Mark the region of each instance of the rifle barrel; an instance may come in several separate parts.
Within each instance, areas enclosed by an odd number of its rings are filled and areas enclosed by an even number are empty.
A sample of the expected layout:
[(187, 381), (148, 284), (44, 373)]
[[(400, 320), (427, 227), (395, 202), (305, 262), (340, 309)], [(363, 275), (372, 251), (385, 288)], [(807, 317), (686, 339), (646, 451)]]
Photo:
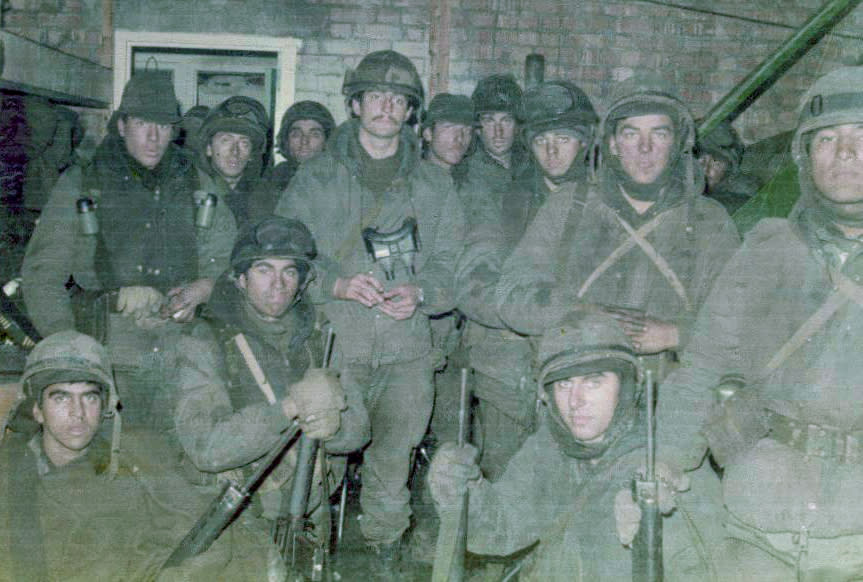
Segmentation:
[(783, 72), (789, 68), (825, 35), (845, 16), (859, 4), (861, 0), (832, 0), (826, 4), (799, 29), (715, 105), (711, 109), (700, 123), (697, 129), (699, 137), (709, 135), (723, 120), (732, 121), (775, 82)]

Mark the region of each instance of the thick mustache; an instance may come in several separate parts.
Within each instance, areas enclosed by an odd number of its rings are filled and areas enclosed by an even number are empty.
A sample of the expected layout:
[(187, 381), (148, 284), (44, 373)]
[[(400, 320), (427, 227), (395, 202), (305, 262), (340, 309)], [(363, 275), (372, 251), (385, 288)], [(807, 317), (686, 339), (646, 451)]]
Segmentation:
[(392, 116), (388, 114), (382, 114), (380, 115), (372, 117), (374, 121), (385, 119), (393, 123), (396, 123), (396, 119)]

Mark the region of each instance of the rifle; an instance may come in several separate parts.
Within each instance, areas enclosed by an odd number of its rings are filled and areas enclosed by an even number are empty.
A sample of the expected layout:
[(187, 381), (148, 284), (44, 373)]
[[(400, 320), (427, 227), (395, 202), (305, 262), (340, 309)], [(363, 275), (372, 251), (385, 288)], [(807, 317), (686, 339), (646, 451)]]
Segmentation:
[(42, 338), (32, 323), (28, 318), (7, 295), (5, 291), (0, 290), (0, 328), (11, 340), (15, 344), (28, 351), (32, 349)]
[[(450, 511), (441, 513), (435, 558), (433, 563), (432, 582), (461, 582), (464, 578), (464, 560), (466, 552), (467, 538), (468, 504), (468, 492), (465, 491), (458, 505)], [(466, 441), (466, 430), (468, 411), (467, 368), (461, 368), (461, 377), (458, 446), (463, 447)]]
[(196, 556), (206, 551), (225, 529), (243, 510), (247, 505), (249, 500), (269, 472), (281, 459), (300, 431), (299, 423), (295, 420), (281, 436), (277, 443), (242, 486), (230, 481), (226, 482), (221, 492), (214, 500), (179, 544), (161, 568), (165, 569), (182, 565), (186, 559)]
[[(278, 518), (273, 522), (272, 535), (274, 543), (279, 547), (282, 558), (287, 559), (288, 548), (290, 545), (290, 565), (294, 571), (305, 544), (312, 547), (312, 559), (311, 580), (318, 581), (322, 579), (326, 556), (329, 552), (330, 534), (329, 527), (324, 527), (322, 532), (313, 532), (306, 528), (306, 515), (310, 491), (314, 478), (315, 459), (319, 456), (322, 476), (322, 510), (328, 513), (321, 518), (325, 525), (330, 523), (329, 506), (329, 490), (325, 464), (325, 454), (318, 439), (310, 439), (303, 434), (300, 438), (296, 470), (293, 477), (290, 496), (283, 500), (288, 501), (286, 518)], [(327, 332), (322, 364), (323, 369), (329, 367), (335, 335), (331, 326)]]
[(659, 507), (658, 489), (659, 485), (655, 472), (655, 420), (654, 416), (655, 400), (655, 386), (651, 370), (646, 370), (645, 376), (647, 419), (647, 431), (646, 474), (633, 480), (633, 494), (641, 509), (641, 519), (638, 531), (632, 545), (632, 582), (661, 582), (663, 578), (662, 535), (662, 517)]

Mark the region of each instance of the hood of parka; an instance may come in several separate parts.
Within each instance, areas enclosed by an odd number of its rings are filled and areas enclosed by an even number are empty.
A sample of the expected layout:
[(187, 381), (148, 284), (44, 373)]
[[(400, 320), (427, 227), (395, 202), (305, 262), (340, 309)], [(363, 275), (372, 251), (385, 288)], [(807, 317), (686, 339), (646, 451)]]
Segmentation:
[[(655, 75), (648, 74), (634, 77), (619, 84), (607, 113), (601, 119), (598, 131), (599, 141), (598, 180), (606, 192), (617, 191), (622, 187), (628, 195), (636, 199), (656, 202), (647, 213), (651, 216), (703, 191), (703, 177), (694, 160), (695, 126), (691, 113), (677, 96), (674, 87), (668, 82)], [(666, 114), (671, 118), (675, 133), (675, 144), (666, 167), (660, 176), (651, 184), (639, 184), (633, 181), (624, 170), (617, 156), (610, 152), (609, 141), (615, 132), (618, 122), (626, 118), (652, 114)]]
[(851, 211), (827, 199), (814, 184), (809, 148), (811, 139), (818, 130), (837, 125), (852, 123), (863, 123), (863, 66), (839, 68), (818, 79), (802, 97), (798, 110), (798, 126), (792, 139), (791, 150), (798, 172), (801, 195), (789, 217), (794, 222), (799, 222), (801, 216), (806, 216), (810, 222), (821, 224), (837, 223), (855, 227), (863, 227), (863, 210)]
[[(361, 167), (357, 153), (362, 146), (359, 141), (360, 119), (350, 119), (337, 126), (327, 143), (325, 151), (331, 154), (336, 161), (348, 168), (352, 175), (359, 175)], [(396, 179), (407, 177), (420, 161), (421, 145), (419, 139), (410, 126), (404, 123), (399, 134), (399, 145), (396, 155), (400, 157), (399, 169), (396, 175)]]
[[(592, 459), (602, 455), (633, 430), (639, 418), (639, 388), (641, 380), (641, 366), (632, 349), (631, 343), (618, 323), (608, 315), (577, 312), (571, 312), (544, 333), (539, 344), (535, 365), (538, 395), (548, 408), (551, 433), (566, 455), (580, 459)], [(575, 438), (563, 418), (555, 403), (553, 383), (558, 380), (605, 371), (615, 371), (621, 380), (618, 401), (613, 418), (601, 442), (586, 443)]]

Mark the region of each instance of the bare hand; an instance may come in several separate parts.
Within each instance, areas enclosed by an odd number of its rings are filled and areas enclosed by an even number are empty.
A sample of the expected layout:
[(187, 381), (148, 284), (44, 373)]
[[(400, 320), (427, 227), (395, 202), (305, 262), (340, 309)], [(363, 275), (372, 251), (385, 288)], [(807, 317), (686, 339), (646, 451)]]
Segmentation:
[(410, 318), (415, 312), (419, 304), (419, 288), (412, 284), (401, 284), (384, 293), (384, 302), (379, 305), (380, 311), (396, 320), (404, 320)]
[(356, 301), (369, 308), (384, 302), (384, 286), (374, 277), (365, 273), (360, 273), (348, 278), (338, 278), (331, 292), (336, 299)]
[(606, 307), (605, 311), (620, 323), (626, 335), (630, 338), (637, 353), (642, 354), (653, 354), (672, 349), (676, 349), (679, 344), (679, 330), (675, 324), (654, 318), (639, 310), (616, 307)]
[(171, 318), (178, 322), (184, 323), (192, 320), (195, 314), (195, 310), (199, 304), (206, 302), (209, 298), (213, 289), (214, 281), (208, 278), (203, 278), (183, 286), (173, 288), (168, 291), (168, 303), (162, 308), (161, 315), (166, 318)]

